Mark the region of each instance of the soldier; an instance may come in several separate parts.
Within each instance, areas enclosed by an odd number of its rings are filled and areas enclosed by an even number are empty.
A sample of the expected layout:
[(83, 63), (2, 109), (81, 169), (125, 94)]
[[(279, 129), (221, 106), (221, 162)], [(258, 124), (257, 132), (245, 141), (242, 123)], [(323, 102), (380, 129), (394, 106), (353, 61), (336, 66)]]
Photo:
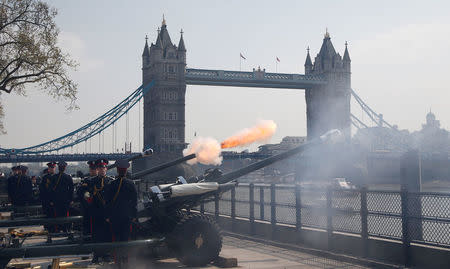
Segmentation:
[(39, 203), (39, 183), (38, 178), (37, 176), (33, 176), (31, 177), (32, 189), (32, 203), (35, 204)]
[[(115, 180), (110, 183), (106, 188), (105, 197), (107, 204), (106, 211), (107, 217), (106, 221), (110, 223), (112, 230), (112, 241), (128, 241), (130, 238), (130, 233), (132, 229), (131, 222), (136, 220), (137, 212), (137, 193), (136, 188), (133, 182), (125, 177), (129, 166), (129, 161), (121, 160), (116, 161), (118, 175)], [(121, 265), (127, 262), (127, 254), (121, 253), (116, 261)]]
[[(41, 182), (39, 186), (39, 194), (44, 214), (45, 214), (47, 218), (51, 218), (55, 216), (54, 208), (54, 204), (52, 200), (51, 201), (52, 195), (52, 178), (55, 172), (56, 162), (47, 163), (48, 168), (43, 171), (47, 170), (43, 176)], [(44, 227), (50, 232), (54, 232), (56, 227), (52, 226), (45, 225)]]
[(90, 183), (93, 179), (93, 178), (97, 176), (97, 169), (94, 161), (91, 160), (86, 163), (89, 165), (89, 175), (83, 178), (77, 190), (77, 199), (80, 203), (83, 215), (83, 234), (92, 234), (92, 216), (90, 208), (90, 203), (92, 203), (92, 197), (89, 191), (89, 187)]
[[(92, 217), (91, 219), (92, 231), (92, 238), (94, 242), (106, 242), (110, 241), (110, 228), (105, 219), (105, 207), (106, 203), (105, 198), (105, 187), (109, 184), (112, 179), (106, 175), (108, 160), (104, 159), (100, 159), (95, 162), (97, 169), (98, 175), (90, 180), (88, 186), (89, 192), (87, 195), (91, 197), (89, 208), (90, 213)], [(98, 252), (94, 254), (92, 262), (97, 264), (99, 256), (103, 256), (103, 260), (107, 261), (110, 258), (103, 252)]]
[(32, 194), (32, 187), (30, 178), (26, 175), (27, 171), (27, 167), (21, 165), (12, 168), (14, 175), (8, 178), (8, 194), (10, 199), (13, 206), (25, 206), (31, 202)]
[[(51, 199), (54, 204), (54, 217), (69, 217), (69, 208), (72, 202), (74, 188), (73, 185), (73, 181), (72, 177), (64, 172), (68, 164), (64, 161), (60, 161), (57, 165), (58, 165), (58, 174), (52, 175), (51, 194)], [(60, 227), (65, 231), (69, 230), (68, 229), (68, 224)]]

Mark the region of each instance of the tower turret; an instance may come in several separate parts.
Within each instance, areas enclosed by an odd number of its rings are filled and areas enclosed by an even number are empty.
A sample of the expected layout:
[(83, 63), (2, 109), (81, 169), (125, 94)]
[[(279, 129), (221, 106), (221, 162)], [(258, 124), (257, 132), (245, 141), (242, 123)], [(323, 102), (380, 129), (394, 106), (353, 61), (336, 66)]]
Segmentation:
[(144, 97), (144, 146), (153, 148), (157, 152), (169, 152), (180, 154), (185, 147), (185, 98), (186, 86), (185, 79), (186, 51), (184, 43), (183, 36), (181, 36), (178, 48), (172, 42), (168, 32), (165, 18), (164, 17), (156, 39), (155, 44), (151, 44), (149, 51), (149, 61), (148, 68), (143, 68), (143, 84), (146, 85), (155, 79), (155, 85)]
[(331, 129), (339, 129), (347, 135), (348, 141), (350, 138), (350, 95), (351, 84), (350, 59), (347, 46), (343, 58), (335, 51), (328, 29), (324, 36), (322, 45), (319, 52), (315, 58), (312, 68), (310, 66), (308, 53), (305, 65), (305, 73), (312, 75), (320, 75), (327, 81), (327, 85), (306, 89), (305, 95), (307, 106), (307, 119), (308, 139), (315, 137)]

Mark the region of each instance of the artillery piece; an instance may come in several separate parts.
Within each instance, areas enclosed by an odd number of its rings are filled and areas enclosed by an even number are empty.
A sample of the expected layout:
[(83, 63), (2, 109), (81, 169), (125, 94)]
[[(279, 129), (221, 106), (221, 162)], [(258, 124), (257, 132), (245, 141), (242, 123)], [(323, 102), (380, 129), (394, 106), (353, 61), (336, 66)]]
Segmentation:
[[(106, 249), (113, 249), (117, 246), (124, 247), (138, 246), (147, 247), (167, 247), (170, 252), (186, 266), (200, 266), (208, 264), (217, 258), (222, 248), (222, 237), (220, 228), (214, 220), (206, 215), (198, 213), (190, 213), (190, 209), (209, 201), (234, 187), (237, 178), (297, 154), (321, 144), (334, 143), (342, 136), (338, 130), (333, 130), (318, 138), (289, 150), (254, 163), (237, 170), (224, 174), (215, 172), (199, 178), (193, 183), (189, 183), (180, 175), (175, 182), (171, 184), (152, 186), (149, 191), (144, 193), (138, 204), (138, 219), (136, 235), (137, 239), (147, 239), (129, 242), (115, 243), (87, 244), (83, 241), (74, 242), (56, 247), (48, 248), (48, 243), (30, 247), (20, 247), (8, 245), (0, 249), (0, 265), (6, 265), (10, 259), (21, 257), (38, 257), (68, 254), (87, 254), (100, 247)], [(173, 161), (132, 175), (133, 179), (161, 170), (195, 157), (195, 155), (190, 155)]]

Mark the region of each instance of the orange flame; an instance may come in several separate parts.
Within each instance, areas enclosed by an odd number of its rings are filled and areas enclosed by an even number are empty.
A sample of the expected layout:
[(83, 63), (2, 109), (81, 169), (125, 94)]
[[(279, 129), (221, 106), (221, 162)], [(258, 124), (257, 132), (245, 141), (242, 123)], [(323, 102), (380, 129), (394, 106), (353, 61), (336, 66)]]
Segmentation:
[(221, 147), (222, 149), (248, 145), (255, 142), (262, 142), (267, 140), (272, 137), (276, 130), (277, 126), (275, 122), (271, 120), (262, 120), (255, 126), (251, 128), (243, 130), (233, 136), (228, 138), (221, 143)]

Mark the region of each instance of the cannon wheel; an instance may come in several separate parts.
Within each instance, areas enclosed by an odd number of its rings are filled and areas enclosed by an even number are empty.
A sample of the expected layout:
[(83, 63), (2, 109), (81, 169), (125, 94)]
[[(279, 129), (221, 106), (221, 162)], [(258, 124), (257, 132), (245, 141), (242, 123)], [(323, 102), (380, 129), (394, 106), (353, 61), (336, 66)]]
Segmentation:
[(187, 266), (203, 266), (217, 259), (222, 247), (222, 236), (221, 231), (216, 222), (207, 216), (199, 214), (193, 214), (185, 217), (177, 224), (174, 230), (169, 237), (169, 248), (174, 251), (177, 258), (180, 262)]

